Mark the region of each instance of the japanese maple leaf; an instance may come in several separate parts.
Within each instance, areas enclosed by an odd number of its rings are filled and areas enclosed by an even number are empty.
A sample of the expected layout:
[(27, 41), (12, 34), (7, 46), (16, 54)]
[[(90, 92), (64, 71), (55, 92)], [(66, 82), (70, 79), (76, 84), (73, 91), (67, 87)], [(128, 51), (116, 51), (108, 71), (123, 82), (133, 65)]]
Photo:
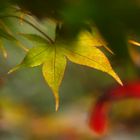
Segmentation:
[(107, 73), (117, 80), (118, 83), (122, 85), (122, 83), (120, 79), (116, 73), (115, 73), (110, 64), (108, 59), (107, 58), (104, 54), (97, 46), (102, 45), (99, 41), (95, 43), (95, 38), (94, 40), (92, 34), (86, 31), (80, 34), (78, 38), (75, 42), (69, 44), (59, 43), (49, 44), (47, 40), (44, 38), (40, 36), (33, 34), (21, 34), (25, 37), (34, 42), (35, 42), (36, 46), (30, 49), (24, 59), (20, 64), (10, 71), (11, 72), (21, 67), (33, 67), (41, 65), (43, 65), (42, 70), (43, 75), (50, 88), (51, 88), (55, 97), (56, 103), (56, 110), (58, 109), (59, 103), (59, 96), (58, 91), (59, 93), (59, 87), (62, 81), (64, 74), (67, 62), (67, 60), (69, 60), (74, 63), (86, 66), (100, 70)]

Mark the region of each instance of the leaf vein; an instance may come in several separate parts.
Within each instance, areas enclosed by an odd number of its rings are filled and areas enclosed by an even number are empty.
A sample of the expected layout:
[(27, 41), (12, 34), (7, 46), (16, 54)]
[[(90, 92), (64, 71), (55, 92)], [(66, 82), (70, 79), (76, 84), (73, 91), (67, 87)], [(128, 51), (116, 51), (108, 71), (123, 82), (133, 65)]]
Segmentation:
[(106, 72), (111, 71), (111, 69), (107, 71), (105, 71), (106, 69), (103, 65), (96, 61), (86, 56), (80, 54), (71, 50), (67, 49), (68, 50), (74, 54), (76, 54), (80, 56), (88, 59), (96, 63), (105, 69), (104, 71)]
[[(28, 61), (29, 64), (32, 63), (33, 60), (37, 57), (44, 53), (45, 53), (45, 51), (49, 48), (46, 48), (44, 49), (40, 52), (30, 58)], [(26, 57), (25, 56), (25, 58), (26, 58)]]

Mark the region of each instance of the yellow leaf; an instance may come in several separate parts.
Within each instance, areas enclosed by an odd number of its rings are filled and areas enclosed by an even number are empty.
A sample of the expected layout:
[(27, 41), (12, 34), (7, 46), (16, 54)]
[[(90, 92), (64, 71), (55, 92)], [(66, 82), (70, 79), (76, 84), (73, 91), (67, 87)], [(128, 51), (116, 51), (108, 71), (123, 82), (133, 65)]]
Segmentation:
[(69, 60), (77, 64), (85, 65), (86, 66), (97, 69), (98, 70), (100, 70), (107, 73), (113, 77), (118, 83), (122, 85), (122, 83), (120, 79), (117, 74), (116, 74), (112, 68), (108, 59), (107, 58), (101, 50), (96, 47), (90, 47), (92, 46), (88, 45), (88, 41), (86, 45), (84, 43), (83, 45), (83, 40), (81, 44), (81, 40), (80, 40), (76, 43), (75, 47), (69, 47), (71, 48), (65, 47), (65, 51), (64, 49), (66, 55)]
[[(69, 45), (58, 43), (60, 44), (52, 44), (50, 45), (46, 43), (43, 38), (32, 35), (30, 35), (30, 40), (35, 39), (35, 41), (38, 37), (41, 42), (40, 43), (38, 42), (37, 46), (29, 50), (22, 63), (10, 71), (11, 72), (18, 69), (20, 67), (34, 67), (42, 64), (43, 66), (42, 70), (43, 74), (43, 75), (49, 86), (52, 90), (55, 97), (56, 105), (56, 110), (58, 109), (59, 105), (59, 96), (58, 91), (59, 93), (59, 88), (63, 78), (66, 65), (66, 57), (71, 61), (78, 64), (83, 65), (100, 70), (107, 73), (117, 80), (118, 83), (122, 85), (122, 83), (120, 79), (116, 73), (114, 71), (111, 66), (109, 61), (102, 51), (94, 44), (91, 33), (85, 31), (81, 34), (80, 35), (76, 43), (75, 42), (68, 46)], [(29, 38), (29, 34), (28, 36), (26, 35), (27, 38)]]
[(91, 33), (87, 31), (82, 31), (79, 36), (79, 40), (83, 46), (84, 45), (87, 46), (87, 45), (93, 47), (103, 47), (107, 50), (112, 54), (114, 54), (110, 48), (109, 49), (106, 42), (100, 34), (97, 28), (95, 26), (93, 29), (92, 27), (92, 32)]
[(58, 110), (59, 104), (59, 94), (58, 96), (59, 87), (61, 83), (64, 73), (66, 65), (66, 59), (64, 55), (58, 50), (60, 48), (53, 47), (53, 51), (48, 55), (51, 56), (47, 59), (43, 65), (43, 70), (42, 68), (43, 74), (48, 84), (52, 90), (54, 94), (56, 102), (56, 110)]

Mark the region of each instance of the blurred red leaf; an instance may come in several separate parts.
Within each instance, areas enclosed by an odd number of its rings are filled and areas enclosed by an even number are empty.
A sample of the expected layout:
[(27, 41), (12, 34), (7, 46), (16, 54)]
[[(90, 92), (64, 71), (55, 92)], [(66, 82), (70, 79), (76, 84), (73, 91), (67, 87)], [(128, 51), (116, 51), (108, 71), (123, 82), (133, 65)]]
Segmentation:
[(109, 105), (110, 106), (112, 102), (117, 101), (124, 99), (131, 98), (140, 98), (140, 81), (131, 81), (133, 82), (124, 83), (124, 86), (117, 86), (110, 89), (105, 92), (98, 100), (96, 104), (92, 109), (89, 124), (91, 129), (95, 132), (99, 134), (103, 134), (107, 130), (108, 118)]

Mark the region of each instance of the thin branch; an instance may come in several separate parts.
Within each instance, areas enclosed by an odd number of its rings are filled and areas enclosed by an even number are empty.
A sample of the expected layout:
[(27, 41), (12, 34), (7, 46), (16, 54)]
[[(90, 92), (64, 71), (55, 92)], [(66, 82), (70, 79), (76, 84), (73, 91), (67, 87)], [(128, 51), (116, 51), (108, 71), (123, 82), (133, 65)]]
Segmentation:
[[(25, 19), (22, 19), (22, 21), (23, 21), (31, 26), (43, 35), (49, 42), (49, 43), (54, 44), (54, 41), (45, 33), (37, 27), (32, 23), (29, 21)], [(0, 18), (12, 18), (21, 19), (21, 17), (13, 15), (0, 15)]]
[[(29, 49), (24, 46), (24, 44), (21, 44), (23, 43), (17, 40), (14, 42), (22, 49), (27, 52), (28, 52)], [(13, 36), (13, 34), (11, 30), (5, 25), (3, 21), (0, 21), (0, 23), (5, 29), (9, 34)]]

